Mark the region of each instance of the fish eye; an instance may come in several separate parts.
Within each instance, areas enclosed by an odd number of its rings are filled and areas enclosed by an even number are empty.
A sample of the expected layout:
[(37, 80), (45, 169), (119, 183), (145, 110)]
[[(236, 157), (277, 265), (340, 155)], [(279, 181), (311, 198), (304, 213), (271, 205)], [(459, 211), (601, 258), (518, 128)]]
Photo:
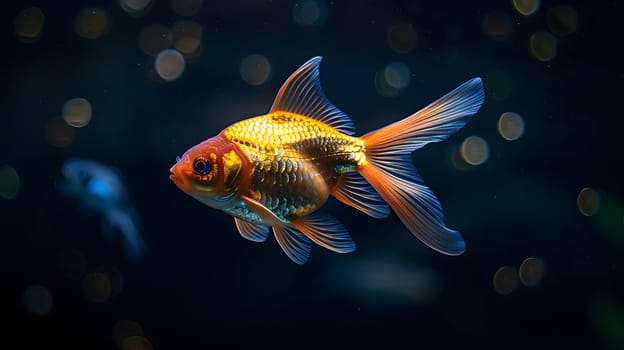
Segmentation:
[(208, 174), (211, 170), (212, 169), (212, 165), (210, 163), (206, 158), (203, 157), (199, 157), (194, 160), (193, 164), (193, 168), (196, 173), (200, 175), (204, 175)]

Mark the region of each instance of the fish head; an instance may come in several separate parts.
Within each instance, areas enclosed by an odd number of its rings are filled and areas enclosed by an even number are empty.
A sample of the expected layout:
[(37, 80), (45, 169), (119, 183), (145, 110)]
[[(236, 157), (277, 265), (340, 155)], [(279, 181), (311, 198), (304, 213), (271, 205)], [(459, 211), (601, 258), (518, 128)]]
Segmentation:
[(170, 169), (170, 178), (179, 189), (207, 205), (219, 209), (224, 209), (238, 193), (244, 176), (244, 169), (250, 169), (241, 150), (235, 144), (221, 136), (215, 136), (187, 150)]

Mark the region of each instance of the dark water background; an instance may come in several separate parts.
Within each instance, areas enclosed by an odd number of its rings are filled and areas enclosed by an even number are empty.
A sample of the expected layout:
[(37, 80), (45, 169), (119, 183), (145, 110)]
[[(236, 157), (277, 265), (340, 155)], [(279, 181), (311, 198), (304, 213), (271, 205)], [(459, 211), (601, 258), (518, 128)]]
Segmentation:
[[(515, 12), (511, 1), (459, 2), (425, 1), (317, 1), (328, 17), (317, 26), (303, 27), (293, 18), (294, 1), (205, 1), (197, 13), (185, 17), (173, 11), (169, 1), (158, 1), (142, 16), (128, 15), (116, 1), (23, 1), (2, 4), (0, 163), (17, 171), (20, 182), (18, 194), (0, 201), (0, 343), (18, 342), (19, 348), (50, 347), (94, 349), (183, 349), (246, 343), (255, 337), (283, 346), (335, 344), (334, 336), (351, 345), (375, 339), (406, 342), (413, 349), (458, 347), (624, 349), (624, 304), (622, 278), (624, 238), (624, 208), (622, 126), (622, 1), (572, 2), (543, 1), (535, 14), (526, 17)], [(230, 217), (200, 204), (176, 188), (167, 177), (177, 155), (239, 119), (266, 113), (284, 79), (303, 63), (315, 55), (322, 55), (321, 82), (328, 98), (354, 119), (359, 135), (411, 114), (473, 76), (484, 78), (487, 101), (467, 126), (443, 142), (429, 145), (413, 154), (418, 170), (443, 204), (447, 225), (462, 232), (468, 248), (462, 256), (448, 257), (430, 250), (409, 234), (395, 215), (379, 221), (330, 200), (326, 209), (345, 224), (358, 246), (357, 252), (341, 256), (315, 246), (307, 265), (294, 265), (282, 252), (272, 237), (260, 245), (240, 238)], [(121, 252), (119, 242), (106, 240), (100, 232), (101, 219), (97, 214), (80, 211), (76, 202), (62, 196), (55, 188), (62, 162), (75, 155), (95, 159), (119, 168), (140, 218), (149, 253), (141, 262), (130, 262)], [(181, 78), (169, 82), (156, 78), (153, 57), (139, 50), (139, 34), (151, 24), (171, 26), (181, 20), (193, 20), (203, 28), (200, 52), (189, 59)], [(550, 32), (548, 10), (562, 3), (577, 13), (576, 30), (568, 35), (556, 35), (556, 56), (546, 62), (535, 58), (528, 46), (534, 32)], [(63, 104), (75, 96), (88, 99), (93, 111), (91, 122), (59, 145), (50, 123), (59, 122)], [(519, 281), (509, 294), (499, 293), (492, 282), (502, 265), (517, 269), (528, 256), (544, 262), (543, 278), (531, 287)], [(111, 23), (106, 33), (93, 40), (77, 35), (72, 23), (78, 14), (89, 7), (108, 12)], [(375, 86), (376, 73), (395, 61), (403, 64), (411, 71), (409, 84), (395, 96), (384, 96)], [(46, 16), (42, 31), (36, 42), (24, 42), (14, 34), (15, 15), (34, 5)], [(489, 159), (479, 166), (452, 163), (464, 140), (475, 134), (489, 144)], [(251, 53), (265, 56), (272, 70), (265, 84), (249, 85), (241, 77), (240, 62)], [(503, 139), (497, 129), (498, 118), (506, 111), (521, 114), (526, 126), (524, 135), (514, 142)], [(389, 29), (403, 22), (416, 32), (415, 46), (405, 53), (394, 51), (388, 40)], [(29, 311), (24, 294), (32, 285), (45, 287), (53, 304), (41, 315)], [(593, 216), (582, 215), (576, 200), (585, 186), (597, 192), (601, 206)], [(125, 343), (113, 330), (123, 329), (123, 319), (139, 324), (143, 338)], [(85, 290), (96, 272), (105, 278), (104, 295), (94, 301)], [(67, 277), (68, 254), (78, 258), (78, 275)], [(492, 13), (498, 20), (492, 29), (483, 24)]]

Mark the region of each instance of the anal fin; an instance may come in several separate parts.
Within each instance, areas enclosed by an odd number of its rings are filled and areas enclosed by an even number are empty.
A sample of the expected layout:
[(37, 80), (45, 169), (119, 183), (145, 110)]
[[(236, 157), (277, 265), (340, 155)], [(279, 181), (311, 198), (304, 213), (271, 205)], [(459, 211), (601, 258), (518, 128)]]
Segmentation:
[(301, 265), (307, 261), (310, 255), (311, 247), (312, 243), (308, 237), (307, 237), (292, 225), (287, 225), (280, 227), (274, 226), (273, 229), (274, 235), (278, 243), (287, 256), (294, 262)]
[(329, 250), (339, 253), (346, 253), (354, 251), (356, 247), (355, 243), (351, 238), (347, 230), (339, 221), (328, 214), (317, 211), (311, 214), (291, 220), (291, 223), (306, 236), (315, 243)]

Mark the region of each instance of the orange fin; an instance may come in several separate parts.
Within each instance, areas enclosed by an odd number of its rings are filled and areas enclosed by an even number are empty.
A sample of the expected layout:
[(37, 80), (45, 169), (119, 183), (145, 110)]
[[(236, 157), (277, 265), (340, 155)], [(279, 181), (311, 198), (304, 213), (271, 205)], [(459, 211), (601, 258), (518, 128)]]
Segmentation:
[(257, 242), (261, 242), (265, 241), (269, 234), (269, 230), (267, 226), (255, 224), (249, 222), (235, 217), (234, 219), (237, 228), (241, 236), (251, 241)]
[(359, 210), (374, 218), (386, 218), (389, 214), (391, 210), (371, 185), (359, 174), (354, 172), (342, 174), (339, 179), (331, 194), (338, 200), (343, 203)]
[(362, 137), (366, 145), (367, 164), (357, 169), (390, 206), (410, 232), (431, 248), (442, 253), (450, 255), (459, 255), (465, 251), (465, 243), (460, 233), (445, 226), (442, 208), (432, 191), (424, 185), (412, 162), (411, 152), (431, 142), (441, 141), (461, 128), (473, 114), (478, 111), (484, 99), (483, 85), (480, 78), (473, 78), (416, 113), (402, 120), (367, 134)]
[(307, 237), (293, 226), (291, 224), (286, 226), (280, 227), (274, 226), (273, 229), (274, 235), (278, 243), (287, 256), (294, 262), (298, 264), (303, 264), (308, 260), (310, 253), (312, 243), (308, 237)]
[(292, 224), (315, 243), (325, 248), (338, 253), (347, 253), (355, 250), (356, 246), (345, 227), (339, 221), (328, 214), (317, 212), (291, 220)]
[(302, 115), (313, 118), (325, 123), (346, 134), (351, 135), (355, 132), (355, 127), (353, 122), (350, 118), (331, 103), (324, 94), (321, 88), (319, 77), (319, 67), (322, 57), (318, 56), (311, 59), (304, 64), (288, 78), (279, 91), (269, 112), (286, 111)]
[(284, 220), (275, 215), (272, 211), (262, 204), (252, 198), (245, 196), (241, 196), (244, 202), (247, 206), (250, 209), (261, 217), (267, 226), (285, 226), (288, 222)]

